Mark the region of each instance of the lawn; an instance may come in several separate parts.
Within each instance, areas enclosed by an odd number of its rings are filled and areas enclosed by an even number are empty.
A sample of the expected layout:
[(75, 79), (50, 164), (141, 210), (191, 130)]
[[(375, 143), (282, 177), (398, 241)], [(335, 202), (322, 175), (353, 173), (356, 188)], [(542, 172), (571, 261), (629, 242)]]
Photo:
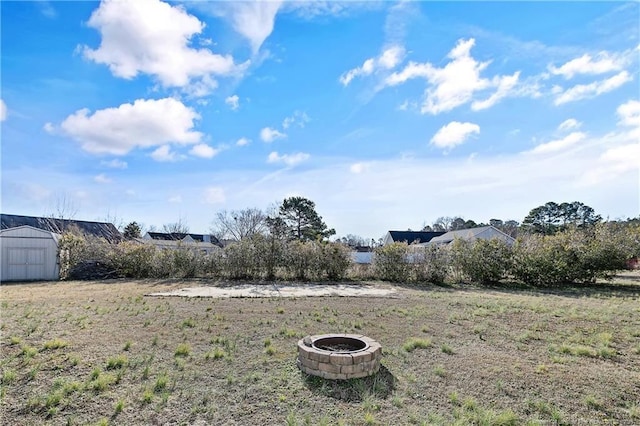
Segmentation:
[[(396, 298), (359, 298), (337, 297), (232, 299), (148, 297), (144, 294), (200, 285), (201, 281), (131, 281), (16, 284), (1, 286), (1, 420), (3, 424), (281, 424), (290, 425), (515, 424), (640, 424), (640, 275), (628, 274), (610, 285), (559, 289), (399, 286)], [(335, 332), (362, 333), (383, 344), (382, 369), (376, 376), (344, 382), (331, 382), (302, 374), (296, 367), (297, 342), (302, 336)]]

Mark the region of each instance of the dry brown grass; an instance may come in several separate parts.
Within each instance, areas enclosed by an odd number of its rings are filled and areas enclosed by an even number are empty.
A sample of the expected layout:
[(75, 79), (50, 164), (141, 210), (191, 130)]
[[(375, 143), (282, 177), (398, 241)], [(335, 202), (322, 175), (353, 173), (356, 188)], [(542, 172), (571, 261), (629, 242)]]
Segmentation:
[[(616, 286), (559, 290), (399, 287), (399, 298), (206, 299), (160, 298), (144, 297), (148, 293), (193, 286), (195, 282), (87, 282), (21, 284), (1, 287), (1, 418), (3, 424), (295, 424), (614, 424), (631, 425), (640, 422), (640, 287), (634, 274)], [(384, 345), (383, 367), (379, 376), (337, 384), (301, 374), (295, 366), (296, 340), (303, 335), (353, 331), (370, 336)], [(430, 341), (425, 344), (406, 349), (407, 341)]]

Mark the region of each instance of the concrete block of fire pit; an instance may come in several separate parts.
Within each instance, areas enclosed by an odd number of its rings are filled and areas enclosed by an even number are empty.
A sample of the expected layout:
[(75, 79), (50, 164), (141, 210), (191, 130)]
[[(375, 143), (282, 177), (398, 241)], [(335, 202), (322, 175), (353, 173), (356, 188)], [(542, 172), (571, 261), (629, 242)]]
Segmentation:
[(366, 336), (351, 334), (325, 334), (321, 335), (308, 336), (298, 341), (298, 357), (297, 364), (301, 370), (308, 374), (317, 376), (332, 380), (343, 380), (364, 377), (374, 374), (379, 371), (382, 354), (382, 346), (373, 339)]

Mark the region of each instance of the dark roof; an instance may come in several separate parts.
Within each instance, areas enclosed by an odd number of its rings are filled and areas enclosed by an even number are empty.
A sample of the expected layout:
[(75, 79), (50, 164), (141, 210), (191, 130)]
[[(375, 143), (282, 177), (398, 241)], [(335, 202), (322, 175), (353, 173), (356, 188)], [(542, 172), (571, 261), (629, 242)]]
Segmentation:
[(428, 242), (432, 239), (441, 235), (445, 234), (445, 232), (435, 231), (428, 232), (422, 231), (389, 231), (390, 234), (394, 242), (406, 242), (410, 244), (413, 243), (424, 243)]
[(205, 242), (205, 238), (211, 243), (215, 245), (222, 247), (222, 245), (216, 237), (212, 235), (195, 234), (187, 233), (170, 233), (152, 232), (148, 232), (149, 237), (154, 240), (176, 241), (183, 240), (186, 236), (190, 236), (194, 241), (199, 242)]
[(26, 225), (36, 228), (60, 234), (72, 229), (77, 229), (85, 235), (103, 238), (112, 243), (121, 241), (124, 238), (114, 225), (110, 223), (51, 218), (45, 217), (36, 217), (5, 214), (0, 214), (1, 229), (7, 229)]

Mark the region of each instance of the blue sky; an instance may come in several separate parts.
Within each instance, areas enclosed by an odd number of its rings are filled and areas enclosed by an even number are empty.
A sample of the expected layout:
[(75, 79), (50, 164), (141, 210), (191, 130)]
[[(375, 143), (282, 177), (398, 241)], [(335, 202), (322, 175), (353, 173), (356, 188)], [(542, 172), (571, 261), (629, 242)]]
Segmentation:
[(441, 216), (460, 216), (480, 222), (494, 218), (522, 220), (531, 209), (548, 201), (582, 201), (609, 219), (639, 215), (640, 206), (640, 4), (634, 2), (360, 2), (298, 1), (244, 3), (234, 2), (169, 2), (141, 0), (90, 2), (1, 2), (2, 212), (40, 216), (52, 213), (62, 198), (77, 207), (76, 219), (134, 221), (156, 227), (181, 220), (194, 232), (207, 232), (217, 211), (255, 207), (267, 209), (290, 195), (312, 198), (327, 224), (341, 236), (349, 233), (377, 239), (390, 229), (417, 229)]

